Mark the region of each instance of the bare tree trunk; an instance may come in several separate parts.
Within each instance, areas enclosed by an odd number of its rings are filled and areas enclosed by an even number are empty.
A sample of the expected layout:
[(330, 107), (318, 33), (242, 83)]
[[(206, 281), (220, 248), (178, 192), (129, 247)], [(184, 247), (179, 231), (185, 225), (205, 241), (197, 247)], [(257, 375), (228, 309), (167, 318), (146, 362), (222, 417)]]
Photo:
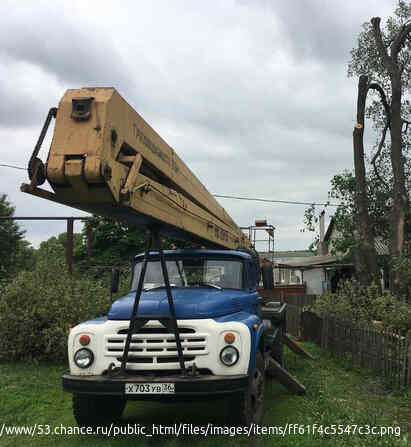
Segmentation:
[(357, 242), (354, 257), (356, 268), (361, 284), (366, 285), (371, 284), (373, 280), (377, 281), (379, 276), (376, 255), (374, 232), (368, 210), (368, 201), (363, 139), (364, 133), (364, 120), (366, 100), (369, 87), (367, 76), (360, 76), (358, 87), (357, 114), (357, 122), (353, 132), (353, 139), (354, 159), (356, 186), (356, 204), (358, 211), (358, 234), (354, 236)]
[[(383, 41), (380, 28), (380, 17), (375, 17), (371, 20), (375, 40), (383, 65), (390, 77), (392, 94), (391, 105), (391, 124), (390, 128), (391, 140), (391, 162), (394, 182), (392, 193), (393, 203), (391, 213), (391, 254), (393, 263), (397, 262), (403, 254), (405, 218), (408, 211), (408, 198), (405, 183), (402, 131), (403, 122), (401, 112), (402, 88), (402, 82), (401, 78), (403, 69), (398, 62), (398, 55), (411, 30), (411, 23), (404, 24), (392, 42), (389, 55)], [(392, 287), (394, 291), (398, 290), (400, 283), (400, 278), (398, 273), (394, 271), (392, 275), (393, 282)]]
[[(395, 73), (391, 78), (392, 89), (391, 120), (391, 162), (394, 180), (393, 189), (393, 203), (391, 213), (391, 252), (393, 264), (399, 261), (403, 253), (404, 239), (404, 231), (407, 208), (407, 194), (405, 186), (404, 159), (402, 152), (403, 143), (402, 138), (402, 129), (401, 106), (402, 88), (399, 74)], [(400, 279), (394, 270), (392, 277), (394, 291), (399, 289), (400, 283)]]

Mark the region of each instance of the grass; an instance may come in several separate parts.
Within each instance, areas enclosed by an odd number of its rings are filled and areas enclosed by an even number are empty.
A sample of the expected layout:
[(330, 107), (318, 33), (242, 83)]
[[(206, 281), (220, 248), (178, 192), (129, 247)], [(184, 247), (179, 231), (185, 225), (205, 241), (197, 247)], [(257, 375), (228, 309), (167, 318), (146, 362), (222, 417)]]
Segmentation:
[[(317, 357), (317, 361), (306, 361), (288, 352), (286, 358), (287, 368), (307, 387), (307, 395), (302, 397), (291, 395), (276, 382), (270, 379), (266, 381), (264, 426), (283, 426), (287, 424), (329, 426), (333, 424), (365, 426), (401, 426), (401, 437), (346, 434), (338, 436), (311, 434), (297, 435), (289, 434), (284, 437), (272, 435), (264, 435), (248, 438), (244, 436), (189, 436), (177, 438), (172, 436), (155, 436), (151, 438), (121, 435), (115, 438), (86, 435), (47, 436), (9, 435), (0, 438), (0, 446), (52, 446), (132, 446), (138, 441), (141, 446), (151, 447), (158, 444), (166, 447), (199, 445), (203, 447), (223, 446), (270, 446), (275, 442), (277, 447), (310, 446), (314, 445), (329, 446), (402, 446), (411, 445), (411, 394), (390, 392), (379, 379), (364, 371), (352, 366), (350, 362), (332, 356), (312, 344), (303, 345)], [(9, 363), (0, 365), (0, 431), (3, 424), (16, 426), (40, 424), (49, 425), (53, 428), (63, 426), (68, 427), (76, 425), (72, 415), (71, 396), (61, 390), (61, 373), (64, 367), (56, 365)], [(124, 428), (129, 424), (151, 427), (153, 423), (169, 426), (180, 422), (202, 426), (208, 423), (220, 426), (224, 424), (225, 413), (230, 410), (225, 400), (196, 403), (165, 404), (142, 402), (128, 402), (123, 418)]]

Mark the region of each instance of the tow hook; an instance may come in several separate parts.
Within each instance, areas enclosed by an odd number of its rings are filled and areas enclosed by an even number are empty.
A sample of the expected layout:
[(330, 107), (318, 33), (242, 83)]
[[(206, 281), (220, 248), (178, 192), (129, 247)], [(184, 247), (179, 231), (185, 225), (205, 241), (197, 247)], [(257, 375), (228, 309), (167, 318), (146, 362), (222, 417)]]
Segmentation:
[(199, 374), (198, 370), (196, 366), (196, 365), (195, 361), (189, 370), (188, 375), (192, 377), (198, 376)]

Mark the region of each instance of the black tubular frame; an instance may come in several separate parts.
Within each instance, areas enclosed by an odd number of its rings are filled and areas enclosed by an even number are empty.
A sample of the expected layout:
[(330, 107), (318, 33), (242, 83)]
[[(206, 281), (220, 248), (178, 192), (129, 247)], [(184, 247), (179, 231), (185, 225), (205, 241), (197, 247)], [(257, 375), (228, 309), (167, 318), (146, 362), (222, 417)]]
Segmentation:
[[(183, 377), (186, 377), (186, 372), (180, 336), (175, 310), (164, 253), (161, 247), (161, 243), (158, 228), (151, 229), (143, 260), (143, 264), (134, 300), (133, 309), (130, 317), (130, 321), (121, 363), (120, 372), (125, 373), (127, 365), (128, 356), (133, 333), (136, 332), (146, 324), (150, 320), (157, 320), (164, 326), (174, 333), (176, 343), (180, 367)], [(150, 316), (138, 317), (138, 309), (150, 254), (150, 250), (152, 247), (158, 252), (160, 259), (164, 282), (167, 294), (168, 302), (170, 311), (170, 315), (160, 316)]]

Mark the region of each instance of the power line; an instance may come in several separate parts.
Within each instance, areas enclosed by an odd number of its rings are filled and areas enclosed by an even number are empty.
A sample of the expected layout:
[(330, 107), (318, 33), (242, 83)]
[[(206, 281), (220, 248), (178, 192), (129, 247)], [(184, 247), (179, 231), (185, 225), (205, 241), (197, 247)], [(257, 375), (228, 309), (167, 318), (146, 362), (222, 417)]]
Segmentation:
[(340, 206), (337, 204), (327, 203), (305, 202), (292, 201), (280, 200), (265, 199), (257, 198), (246, 197), (232, 196), (224, 195), (212, 194), (215, 196), (213, 197), (226, 198), (239, 200), (256, 201), (272, 203), (292, 204), (299, 205), (306, 205), (327, 206)]
[[(294, 201), (280, 200), (267, 199), (257, 198), (245, 197), (226, 195), (213, 194), (214, 197), (223, 198), (233, 199), (237, 200), (256, 201), (270, 203), (280, 203), (285, 204), (302, 205), (306, 205), (311, 206), (309, 205), (322, 206), (340, 206), (337, 204), (327, 203), (305, 202)], [(4, 164), (0, 164), (0, 167), (7, 167), (15, 169), (25, 170), (27, 169), (19, 166)]]
[(13, 165), (4, 164), (0, 164), (0, 167), (7, 167), (20, 170), (26, 170), (26, 168), (21, 167)]

